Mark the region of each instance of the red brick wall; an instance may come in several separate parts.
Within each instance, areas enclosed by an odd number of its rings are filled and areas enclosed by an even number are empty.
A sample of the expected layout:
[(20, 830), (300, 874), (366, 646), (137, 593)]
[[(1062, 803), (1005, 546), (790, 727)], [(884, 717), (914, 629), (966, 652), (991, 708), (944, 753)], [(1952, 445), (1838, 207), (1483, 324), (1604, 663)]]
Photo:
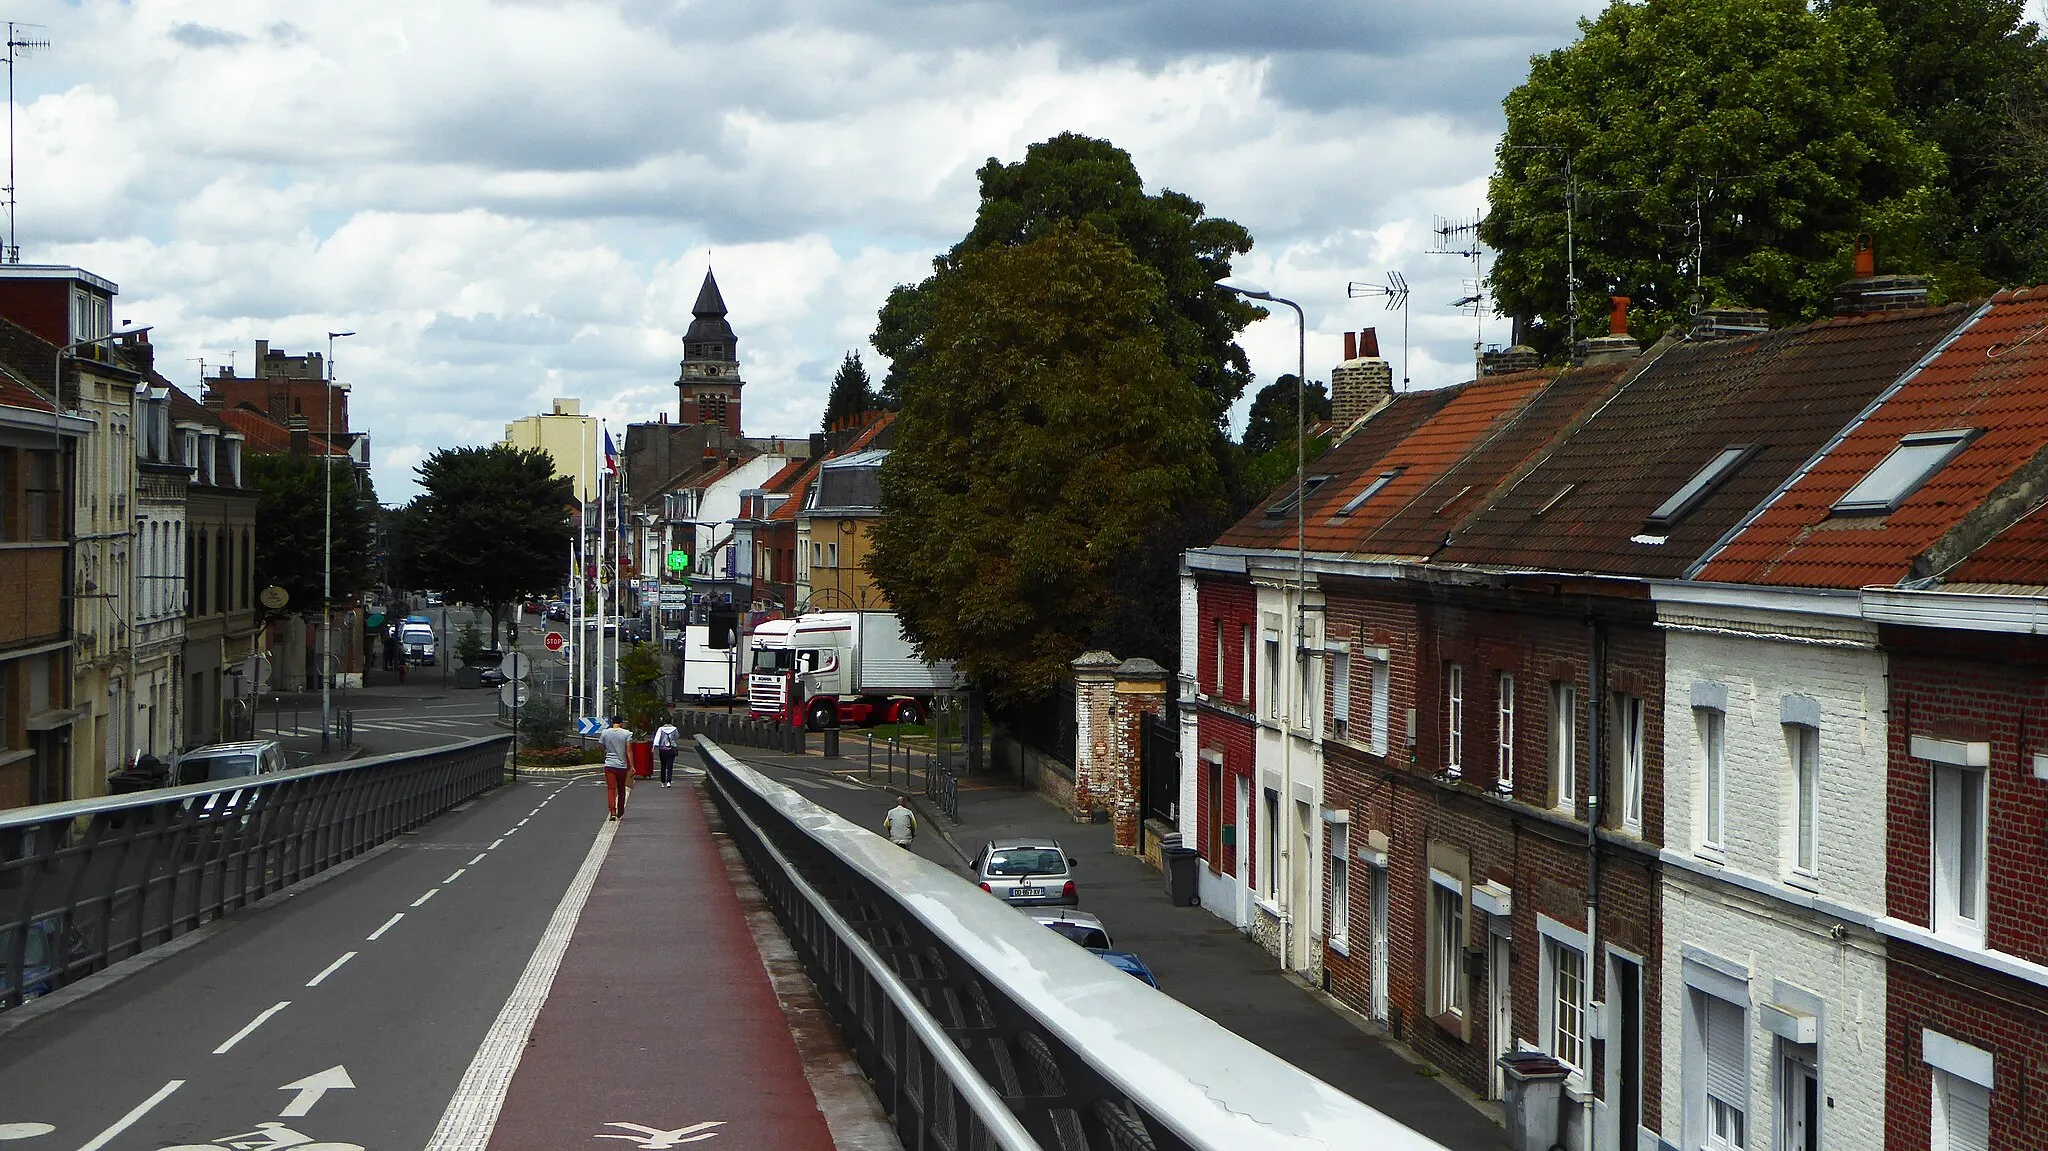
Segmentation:
[[(1220, 804), (1219, 828), (1235, 823), (1235, 782), (1239, 777), (1250, 778), (1254, 773), (1255, 728), (1249, 720), (1204, 708), (1197, 714), (1197, 745), (1199, 749), (1222, 751), (1221, 795), (1211, 795), (1209, 764), (1197, 760), (1196, 813), (1197, 847), (1212, 872), (1235, 876), (1235, 848), (1210, 842), (1211, 808)], [(1235, 834), (1245, 838), (1248, 860), (1256, 861), (1251, 842), (1252, 825), (1236, 827)]]
[[(1242, 580), (1200, 579), (1197, 585), (1197, 647), (1198, 691), (1249, 706), (1252, 701), (1252, 685), (1245, 683), (1243, 626), (1252, 625), (1255, 644), (1257, 632), (1257, 600), (1255, 588)], [(1223, 623), (1224, 663), (1219, 681), (1216, 660), (1215, 630), (1219, 618)]]
[(1921, 1060), (1923, 1027), (1993, 1052), (1995, 1085), (1991, 1098), (1993, 1148), (2035, 1148), (2048, 1146), (2048, 1060), (2048, 991), (2023, 982), (1998, 977), (1972, 965), (1898, 941), (1888, 944), (1886, 1028), (1886, 1151), (1924, 1151), (1930, 1144), (1932, 1070)]
[[(1196, 690), (1228, 704), (1249, 707), (1250, 686), (1243, 675), (1244, 627), (1252, 624), (1256, 643), (1257, 598), (1255, 589), (1241, 577), (1197, 579)], [(1236, 824), (1235, 796), (1236, 780), (1255, 776), (1255, 723), (1226, 711), (1203, 708), (1197, 719), (1198, 748), (1223, 752), (1222, 794), (1211, 795), (1208, 764), (1197, 761), (1196, 811), (1198, 847), (1212, 872), (1236, 876), (1236, 847), (1210, 842), (1211, 806), (1221, 805), (1219, 827)], [(1252, 842), (1253, 820), (1235, 828), (1235, 835), (1243, 837), (1247, 861), (1256, 861), (1256, 844)], [(1215, 631), (1219, 619), (1223, 625), (1224, 650), (1222, 668), (1217, 667)]]

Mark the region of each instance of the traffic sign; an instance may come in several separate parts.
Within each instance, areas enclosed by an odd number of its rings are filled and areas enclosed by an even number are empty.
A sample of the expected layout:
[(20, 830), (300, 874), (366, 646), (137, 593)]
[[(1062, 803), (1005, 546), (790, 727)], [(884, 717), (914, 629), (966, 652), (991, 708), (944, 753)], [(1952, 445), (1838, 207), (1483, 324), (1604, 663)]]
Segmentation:
[(504, 653), (498, 669), (510, 681), (524, 680), (529, 672), (530, 660), (525, 653), (515, 650)]
[(686, 584), (662, 585), (660, 592), (660, 606), (665, 609), (681, 609), (689, 606), (690, 587)]
[(690, 555), (684, 550), (669, 550), (666, 555), (666, 568), (672, 572), (680, 572), (687, 571), (690, 566)]
[(530, 699), (531, 689), (529, 685), (514, 678), (501, 685), (499, 691), (501, 700), (508, 708), (520, 708)]
[(577, 734), (585, 736), (594, 736), (600, 734), (604, 728), (604, 722), (598, 717), (590, 716), (579, 718), (576, 723)]
[(285, 606), (289, 599), (287, 591), (281, 587), (273, 585), (265, 588), (259, 593), (259, 602), (265, 607), (271, 610), (279, 610)]
[(549, 652), (560, 652), (566, 644), (562, 633), (550, 630), (545, 636), (544, 645)]

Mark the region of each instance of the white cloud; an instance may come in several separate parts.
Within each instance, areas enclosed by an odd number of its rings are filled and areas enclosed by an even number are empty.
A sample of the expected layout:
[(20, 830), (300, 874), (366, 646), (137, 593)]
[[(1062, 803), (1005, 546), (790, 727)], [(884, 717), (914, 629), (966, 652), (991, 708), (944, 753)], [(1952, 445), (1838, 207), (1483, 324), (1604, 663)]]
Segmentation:
[[(569, 395), (616, 423), (672, 412), (679, 344), (709, 253), (741, 340), (749, 431), (797, 435), (815, 428), (828, 379), (846, 350), (863, 350), (877, 377), (885, 370), (865, 341), (890, 287), (919, 279), (974, 219), (977, 168), (1066, 129), (1104, 137), (1131, 152), (1151, 188), (1171, 187), (1246, 225), (1259, 243), (1239, 269), (1308, 308), (1310, 376), (1326, 375), (1344, 329), (1378, 324), (1387, 354), (1398, 358), (1400, 316), (1344, 287), (1401, 270), (1412, 285), (1413, 377), (1423, 386), (1452, 382), (1470, 364), (1471, 320), (1448, 307), (1469, 272), (1455, 257), (1428, 255), (1432, 214), (1467, 215), (1481, 206), (1502, 95), (1520, 79), (1528, 54), (1566, 43), (1593, 0), (1405, 6), (1313, 0), (1125, 0), (1086, 5), (781, 0), (733, 6), (632, 0), (415, 0), (402, 6), (365, 0), (26, 0), (19, 17), (43, 21), (54, 47), (20, 64), (20, 234), (25, 260), (75, 262), (122, 283), (117, 317), (153, 325), (160, 367), (180, 380), (248, 356), (256, 338), (293, 352), (325, 350), (327, 331), (356, 330), (336, 350), (357, 419), (374, 437), (380, 495), (409, 496), (411, 466), (437, 447), (495, 439), (505, 422)], [(1289, 313), (1254, 325), (1243, 341), (1264, 380), (1295, 367), (1294, 321)]]

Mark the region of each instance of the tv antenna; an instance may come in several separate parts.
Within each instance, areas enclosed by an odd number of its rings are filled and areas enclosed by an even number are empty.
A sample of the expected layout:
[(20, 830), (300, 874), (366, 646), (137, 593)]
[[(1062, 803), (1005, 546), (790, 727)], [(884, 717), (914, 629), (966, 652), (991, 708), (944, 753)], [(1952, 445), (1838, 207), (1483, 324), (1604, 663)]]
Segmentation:
[(1435, 246), (1429, 249), (1430, 254), (1448, 254), (1470, 259), (1473, 275), (1465, 281), (1466, 293), (1451, 305), (1465, 310), (1475, 318), (1475, 336), (1474, 351), (1475, 379), (1481, 375), (1486, 296), (1483, 272), (1483, 246), (1478, 235), (1482, 217), (1477, 212), (1470, 218), (1453, 219), (1437, 216), (1432, 229), (1436, 237)]
[(0, 261), (17, 265), (21, 261), (16, 231), (16, 215), (15, 78), (17, 61), (51, 45), (50, 41), (37, 35), (44, 26), (7, 21), (6, 55), (8, 94), (8, 138), (7, 181), (3, 190), (7, 220), (7, 241), (0, 253)]
[(1403, 318), (1402, 391), (1407, 391), (1410, 383), (1409, 370), (1409, 288), (1402, 273), (1393, 271), (1388, 273), (1384, 284), (1354, 281), (1347, 284), (1347, 298), (1385, 297), (1387, 310), (1400, 309)]

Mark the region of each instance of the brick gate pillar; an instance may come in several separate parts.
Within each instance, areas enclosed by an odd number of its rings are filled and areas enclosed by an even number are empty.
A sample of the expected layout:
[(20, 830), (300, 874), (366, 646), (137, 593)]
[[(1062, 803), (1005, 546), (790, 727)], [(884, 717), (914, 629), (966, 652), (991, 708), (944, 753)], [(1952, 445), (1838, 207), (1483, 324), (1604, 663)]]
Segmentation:
[(1144, 736), (1143, 726), (1146, 716), (1161, 716), (1167, 700), (1168, 672), (1149, 658), (1136, 657), (1125, 661), (1116, 667), (1113, 708), (1117, 735), (1110, 785), (1110, 809), (1117, 854), (1134, 855), (1140, 851), (1143, 804), (1140, 763)]
[(1075, 688), (1075, 757), (1071, 814), (1076, 822), (1093, 822), (1096, 810), (1110, 808), (1112, 764), (1117, 739), (1115, 729), (1116, 672), (1120, 661), (1107, 651), (1089, 651), (1071, 662)]

